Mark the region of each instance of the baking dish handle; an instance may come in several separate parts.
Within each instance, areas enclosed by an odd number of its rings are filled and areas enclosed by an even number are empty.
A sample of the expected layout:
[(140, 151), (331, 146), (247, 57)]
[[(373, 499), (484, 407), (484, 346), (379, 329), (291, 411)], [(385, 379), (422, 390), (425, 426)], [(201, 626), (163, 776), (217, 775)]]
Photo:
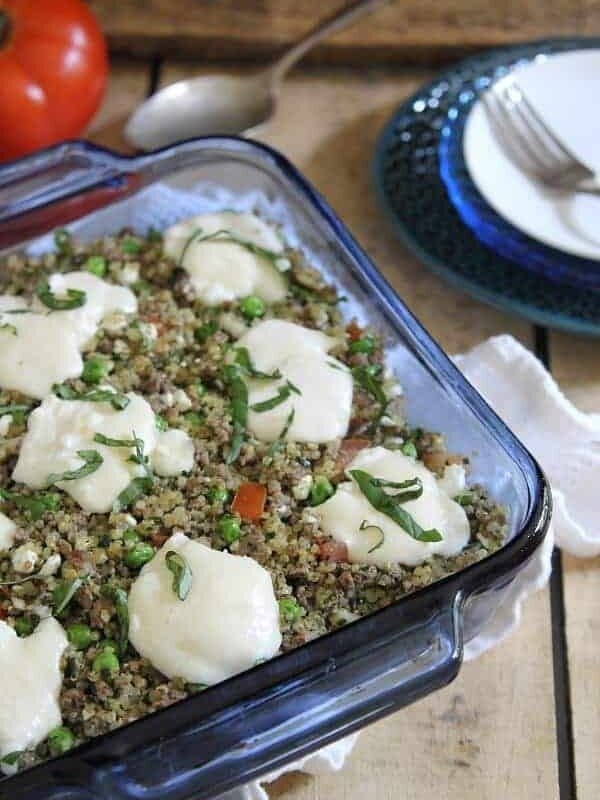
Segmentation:
[(211, 798), (293, 761), (445, 685), (456, 676), (462, 657), (462, 596), (458, 592), (446, 607), (439, 609), (416, 625), (390, 636), (382, 643), (364, 642), (361, 648), (299, 677), (268, 695), (258, 695), (209, 718), (185, 733), (172, 737), (96, 772), (92, 794), (103, 800), (177, 800)]

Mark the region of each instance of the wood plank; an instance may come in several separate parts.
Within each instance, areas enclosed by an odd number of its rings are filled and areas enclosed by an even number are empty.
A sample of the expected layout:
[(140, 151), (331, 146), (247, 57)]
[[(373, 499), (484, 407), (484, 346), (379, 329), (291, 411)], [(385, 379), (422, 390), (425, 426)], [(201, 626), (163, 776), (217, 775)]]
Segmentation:
[[(307, 58), (312, 61), (346, 64), (385, 64), (417, 61), (430, 63), (454, 58), (457, 54), (485, 47), (547, 36), (574, 34), (586, 21), (586, 12), (579, 7), (590, 0), (500, 0), (493, 3), (481, 0), (394, 0), (391, 4), (327, 41)], [(175, 0), (91, 0), (90, 4), (99, 17), (113, 51), (141, 56), (155, 55), (216, 61), (271, 58), (298, 39), (315, 23), (343, 5), (341, 0), (268, 0), (241, 4), (234, 0), (206, 3)], [(597, 23), (597, 17), (590, 8), (589, 15)]]
[(112, 58), (108, 87), (101, 107), (91, 124), (86, 134), (86, 138), (97, 144), (123, 152), (131, 152), (131, 149), (124, 139), (122, 133), (124, 123), (135, 106), (146, 97), (149, 83), (150, 71), (149, 63), (140, 62), (138, 63)]
[[(432, 796), (450, 800), (496, 800), (534, 798), (558, 800), (549, 604), (547, 591), (529, 601), (521, 627), (507, 643), (472, 664), (465, 665), (458, 680), (445, 690), (371, 727), (361, 738), (357, 750), (342, 773), (314, 779), (296, 775), (285, 776), (273, 787), (272, 795), (280, 800), (353, 800), (360, 796), (375, 800), (431, 800)], [(404, 77), (374, 73), (360, 76), (338, 70), (292, 77), (282, 92), (279, 112), (261, 138), (282, 150), (316, 184), (415, 313), (450, 352), (466, 349), (489, 335), (509, 331), (530, 346), (530, 326), (502, 313), (484, 306), (442, 283), (405, 251), (382, 220), (371, 185), (370, 164), (375, 137), (391, 110), (428, 76), (422, 71)], [(165, 83), (182, 77), (186, 70), (181, 67), (166, 66), (163, 77)]]
[[(581, 560), (566, 556), (563, 560), (568, 652), (569, 661), (578, 800), (596, 800), (600, 795), (600, 771), (598, 767), (596, 751), (600, 733), (600, 650), (597, 645), (600, 626), (598, 621), (600, 574), (600, 559)], [(554, 375), (569, 398), (583, 411), (600, 413), (600, 360), (598, 356), (598, 341), (554, 332), (551, 337), (551, 354)]]
[(456, 681), (438, 693), (371, 726), (363, 732), (354, 752), (341, 772), (314, 778), (296, 773), (284, 776), (269, 787), (270, 800), (354, 800), (360, 797), (377, 800), (430, 800), (437, 797), (446, 800), (525, 800), (531, 798), (558, 800), (551, 679), (551, 649), (548, 631), (548, 600), (545, 592), (529, 600), (520, 629), (506, 642), (474, 662), (464, 665)]

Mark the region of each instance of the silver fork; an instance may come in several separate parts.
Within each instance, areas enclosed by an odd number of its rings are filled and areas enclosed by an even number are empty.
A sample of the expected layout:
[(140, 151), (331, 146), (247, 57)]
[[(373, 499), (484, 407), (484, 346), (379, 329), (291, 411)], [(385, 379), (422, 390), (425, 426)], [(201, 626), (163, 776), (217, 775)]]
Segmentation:
[(600, 178), (584, 164), (573, 153), (557, 136), (534, 108), (512, 75), (508, 75), (495, 83), (483, 96), (485, 106), (494, 129), (508, 155), (525, 171), (547, 186), (569, 192), (580, 193), (600, 194)]

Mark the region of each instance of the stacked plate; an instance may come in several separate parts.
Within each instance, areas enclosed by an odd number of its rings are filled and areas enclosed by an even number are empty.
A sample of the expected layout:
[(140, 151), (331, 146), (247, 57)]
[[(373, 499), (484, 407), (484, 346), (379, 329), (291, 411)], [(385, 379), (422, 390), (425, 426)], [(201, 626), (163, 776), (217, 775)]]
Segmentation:
[(382, 201), (400, 235), (426, 264), (454, 284), (489, 303), (515, 312), (537, 323), (600, 336), (600, 197), (549, 189), (521, 170), (509, 157), (489, 121), (483, 98), (491, 85), (510, 72), (548, 125), (587, 166), (600, 173), (600, 39), (578, 39), (544, 41), (490, 52), (463, 61), (420, 90), (398, 109), (380, 136), (375, 159), (375, 179)]

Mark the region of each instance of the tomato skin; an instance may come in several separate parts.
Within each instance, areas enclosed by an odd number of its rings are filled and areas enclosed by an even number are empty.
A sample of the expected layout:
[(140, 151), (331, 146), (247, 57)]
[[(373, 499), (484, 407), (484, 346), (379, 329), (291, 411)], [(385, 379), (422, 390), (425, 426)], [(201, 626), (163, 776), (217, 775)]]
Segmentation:
[(0, 36), (0, 161), (12, 159), (81, 133), (100, 104), (106, 85), (108, 66), (105, 42), (95, 18), (81, 0), (0, 0), (0, 20), (6, 21)]

